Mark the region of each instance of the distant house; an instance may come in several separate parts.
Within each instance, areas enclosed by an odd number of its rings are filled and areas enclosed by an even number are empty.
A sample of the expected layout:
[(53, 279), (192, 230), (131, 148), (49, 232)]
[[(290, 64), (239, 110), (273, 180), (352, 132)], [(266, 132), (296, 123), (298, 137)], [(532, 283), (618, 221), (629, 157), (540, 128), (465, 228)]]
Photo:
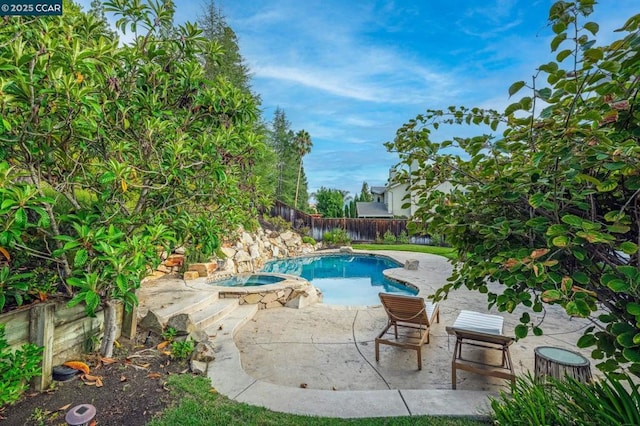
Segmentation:
[[(409, 195), (409, 185), (404, 183), (397, 183), (393, 181), (397, 171), (392, 167), (389, 172), (389, 178), (386, 186), (372, 186), (370, 191), (373, 197), (373, 202), (356, 202), (357, 217), (362, 218), (371, 218), (376, 217), (381, 218), (404, 217), (411, 218), (418, 208), (416, 198), (413, 194), (409, 199), (404, 198)], [(444, 182), (437, 187), (438, 191), (447, 192), (452, 190), (453, 186), (448, 182)]]

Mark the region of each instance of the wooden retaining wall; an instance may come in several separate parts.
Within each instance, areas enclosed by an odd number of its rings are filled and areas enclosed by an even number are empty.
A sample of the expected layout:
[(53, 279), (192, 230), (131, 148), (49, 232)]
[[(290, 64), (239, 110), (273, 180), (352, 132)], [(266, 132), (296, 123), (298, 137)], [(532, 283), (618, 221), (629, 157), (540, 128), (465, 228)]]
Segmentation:
[[(92, 343), (99, 343), (104, 329), (104, 315), (102, 310), (96, 311), (96, 317), (87, 317), (83, 304), (68, 309), (65, 302), (46, 302), (31, 305), (0, 315), (0, 323), (5, 324), (6, 340), (13, 350), (19, 349), (23, 344), (30, 343), (43, 347), (42, 376), (35, 378), (32, 385), (36, 390), (44, 390), (51, 384), (53, 367), (66, 361), (75, 360), (92, 347)], [(136, 309), (130, 313), (125, 312), (121, 304), (116, 307), (117, 336), (134, 337), (136, 330)]]

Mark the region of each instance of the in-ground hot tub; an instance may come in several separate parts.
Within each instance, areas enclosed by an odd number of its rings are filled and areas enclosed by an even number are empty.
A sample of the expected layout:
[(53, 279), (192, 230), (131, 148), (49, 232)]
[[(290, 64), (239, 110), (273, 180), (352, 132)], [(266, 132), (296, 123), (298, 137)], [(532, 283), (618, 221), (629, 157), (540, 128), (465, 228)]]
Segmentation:
[(290, 275), (275, 273), (253, 273), (233, 276), (208, 282), (212, 285), (218, 287), (219, 298), (237, 298), (240, 304), (257, 304), (260, 309), (265, 309), (286, 306), (299, 308), (322, 301), (322, 293), (305, 279)]
[(287, 278), (278, 275), (268, 274), (252, 274), (248, 275), (240, 275), (234, 276), (224, 279), (211, 282), (212, 285), (227, 287), (237, 287), (260, 286), (279, 283), (286, 280)]

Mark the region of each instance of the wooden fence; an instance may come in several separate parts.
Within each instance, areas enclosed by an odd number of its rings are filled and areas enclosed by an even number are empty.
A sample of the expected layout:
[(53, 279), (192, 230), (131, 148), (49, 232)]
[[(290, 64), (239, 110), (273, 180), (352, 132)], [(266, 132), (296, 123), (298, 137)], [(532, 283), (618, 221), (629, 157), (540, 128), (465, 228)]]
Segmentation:
[[(316, 215), (311, 215), (293, 208), (277, 200), (271, 210), (271, 216), (280, 216), (291, 224), (296, 230), (305, 227), (309, 229), (309, 234), (318, 241), (322, 240), (323, 234), (334, 229), (339, 228), (345, 230), (352, 241), (357, 242), (372, 242), (383, 237), (386, 232), (390, 231), (394, 236), (398, 237), (403, 231), (407, 233), (406, 227), (408, 220), (404, 219), (346, 218), (323, 218)], [(429, 236), (410, 237), (410, 241), (415, 244), (428, 244), (431, 242)]]

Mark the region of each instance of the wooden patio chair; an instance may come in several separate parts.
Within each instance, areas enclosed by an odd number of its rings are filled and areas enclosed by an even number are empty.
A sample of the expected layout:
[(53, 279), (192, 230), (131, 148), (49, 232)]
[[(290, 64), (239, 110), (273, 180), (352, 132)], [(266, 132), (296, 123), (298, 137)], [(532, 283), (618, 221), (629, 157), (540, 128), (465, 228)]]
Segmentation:
[[(466, 310), (462, 310), (453, 325), (446, 328), (447, 332), (457, 338), (452, 363), (452, 389), (456, 389), (456, 373), (459, 369), (483, 375), (507, 379), (514, 383), (515, 377), (513, 366), (508, 347), (515, 341), (513, 337), (503, 335), (503, 328), (504, 318), (500, 316), (480, 313)], [(462, 345), (478, 347), (501, 351), (501, 364), (497, 365), (493, 363), (476, 360), (462, 359)]]
[[(400, 295), (385, 293), (379, 293), (380, 299), (388, 317), (387, 325), (375, 340), (375, 351), (376, 361), (379, 361), (379, 344), (385, 344), (417, 351), (418, 369), (422, 370), (422, 362), (421, 349), (424, 344), (429, 342), (429, 331), (434, 319), (439, 323), (439, 305), (426, 301), (421, 297)], [(388, 331), (393, 327), (393, 332)]]

